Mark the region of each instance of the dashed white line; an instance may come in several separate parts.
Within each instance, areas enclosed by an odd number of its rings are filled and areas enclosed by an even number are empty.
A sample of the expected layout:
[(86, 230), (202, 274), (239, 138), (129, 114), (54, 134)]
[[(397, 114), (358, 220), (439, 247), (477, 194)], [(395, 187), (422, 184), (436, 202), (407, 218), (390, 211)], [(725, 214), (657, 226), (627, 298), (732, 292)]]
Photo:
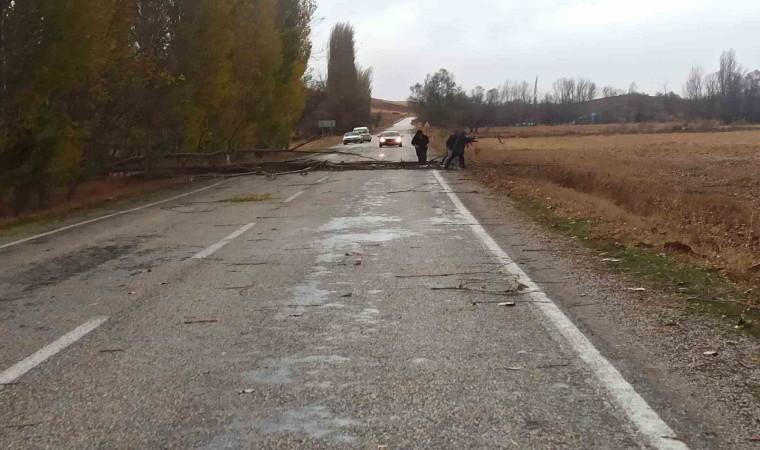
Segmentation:
[(10, 384), (51, 357), (62, 351), (106, 322), (109, 318), (104, 316), (95, 318), (85, 323), (33, 354), (6, 370), (0, 373), (0, 386)]
[(289, 203), (293, 201), (299, 197), (304, 194), (304, 191), (300, 191), (290, 197), (283, 202), (285, 203)]
[(138, 207), (114, 213), (74, 224), (36, 235), (23, 239), (0, 245), (0, 250), (45, 237), (68, 230), (107, 219), (126, 214), (138, 211), (169, 202), (175, 200), (201, 192), (213, 188), (225, 182), (223, 181), (191, 192), (190, 192), (163, 200)]
[(598, 380), (606, 389), (642, 435), (656, 448), (666, 450), (688, 450), (686, 444), (679, 440), (674, 432), (647, 403), (624, 378), (620, 373), (594, 346), (588, 339), (559, 308), (528, 276), (510, 257), (487, 232), (451, 189), (446, 181), (439, 172), (435, 170), (434, 175), (465, 221), (469, 224), (473, 224), (470, 228), (507, 271), (516, 277), (518, 281), (528, 287), (530, 298), (551, 323), (567, 341), (579, 357), (587, 364)]
[(208, 257), (228, 244), (233, 240), (245, 233), (255, 225), (255, 223), (251, 223), (244, 226), (222, 240), (192, 257), (191, 259), (204, 259)]
[(315, 182), (314, 184), (318, 184), (322, 183), (326, 181), (331, 177), (328, 175)]

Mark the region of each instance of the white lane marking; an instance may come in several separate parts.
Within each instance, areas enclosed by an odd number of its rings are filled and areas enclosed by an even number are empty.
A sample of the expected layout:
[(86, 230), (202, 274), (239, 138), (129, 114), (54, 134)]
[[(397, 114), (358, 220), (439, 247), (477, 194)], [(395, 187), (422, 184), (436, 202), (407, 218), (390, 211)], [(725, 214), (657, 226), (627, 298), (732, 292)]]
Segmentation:
[(233, 240), (245, 233), (255, 225), (255, 223), (251, 223), (244, 226), (227, 237), (215, 244), (192, 257), (191, 259), (204, 259), (208, 257), (228, 244)]
[(19, 378), (45, 361), (68, 347), (100, 326), (110, 318), (104, 316), (95, 318), (81, 325), (72, 331), (65, 335), (1, 373), (0, 374), (0, 385), (6, 385), (12, 383)]
[(114, 213), (74, 224), (23, 239), (1, 245), (0, 246), (0, 250), (11, 247), (34, 240), (65, 231), (74, 228), (111, 218), (122, 215), (138, 211), (169, 202), (210, 189), (224, 183), (224, 181), (218, 183), (190, 192), (167, 199), (138, 207)]
[(319, 184), (326, 181), (331, 177), (328, 175), (319, 180), (315, 182), (315, 184)]
[(300, 191), (290, 197), (283, 202), (285, 203), (289, 203), (293, 201), (299, 197), (303, 194), (304, 194), (304, 191)]
[(437, 180), (468, 224), (476, 235), (506, 269), (528, 288), (530, 298), (568, 342), (581, 359), (588, 365), (598, 380), (603, 385), (643, 436), (647, 438), (656, 449), (683, 450), (689, 449), (684, 442), (679, 441), (675, 433), (659, 416), (623, 377), (619, 372), (593, 345), (588, 339), (559, 308), (528, 276), (509, 256), (488, 233), (461, 201), (438, 171), (433, 171)]

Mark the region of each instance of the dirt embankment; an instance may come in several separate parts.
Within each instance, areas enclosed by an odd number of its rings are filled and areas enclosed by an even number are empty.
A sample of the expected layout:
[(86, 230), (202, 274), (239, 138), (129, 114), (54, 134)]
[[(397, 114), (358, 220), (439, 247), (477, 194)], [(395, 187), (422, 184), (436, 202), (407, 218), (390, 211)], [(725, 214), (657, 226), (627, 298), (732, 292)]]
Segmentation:
[(102, 179), (86, 181), (80, 184), (71, 196), (66, 189), (61, 189), (50, 192), (48, 197), (43, 204), (27, 210), (17, 215), (13, 212), (11, 196), (9, 195), (0, 202), (0, 235), (4, 230), (14, 227), (49, 220), (54, 220), (73, 211), (77, 211), (96, 206), (109, 204), (119, 200), (136, 198), (176, 186), (186, 184), (191, 178), (184, 176), (151, 178), (142, 176), (113, 176)]
[(681, 252), (735, 276), (751, 280), (760, 278), (760, 165), (760, 131), (738, 131), (734, 132), (675, 133), (531, 137), (512, 139), (489, 137), (483, 138), (467, 152), (472, 161), (483, 164), (479, 176), (489, 185), (513, 194), (536, 200), (566, 217), (599, 219), (599, 230), (615, 240), (630, 241)]

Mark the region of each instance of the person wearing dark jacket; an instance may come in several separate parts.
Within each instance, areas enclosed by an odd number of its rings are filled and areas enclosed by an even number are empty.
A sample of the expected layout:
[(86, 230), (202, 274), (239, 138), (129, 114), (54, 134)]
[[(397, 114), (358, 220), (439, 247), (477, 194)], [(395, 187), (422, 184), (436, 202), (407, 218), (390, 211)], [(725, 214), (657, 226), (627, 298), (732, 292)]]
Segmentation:
[(421, 165), (427, 164), (427, 153), (430, 141), (429, 137), (424, 134), (422, 130), (418, 130), (412, 141), (412, 144), (415, 148), (418, 158), (420, 166)]
[(456, 129), (448, 138), (446, 142), (446, 147), (447, 153), (441, 163), (441, 166), (444, 166), (447, 160), (453, 156), (453, 149), (457, 139), (459, 133)]
[(476, 142), (476, 139), (468, 137), (464, 131), (459, 133), (454, 142), (452, 149), (452, 153), (448, 156), (444, 162), (444, 168), (447, 169), (454, 157), (457, 157), (459, 161), (459, 165), (461, 169), (465, 169), (465, 159), (464, 155), (466, 147), (470, 145), (471, 143)]

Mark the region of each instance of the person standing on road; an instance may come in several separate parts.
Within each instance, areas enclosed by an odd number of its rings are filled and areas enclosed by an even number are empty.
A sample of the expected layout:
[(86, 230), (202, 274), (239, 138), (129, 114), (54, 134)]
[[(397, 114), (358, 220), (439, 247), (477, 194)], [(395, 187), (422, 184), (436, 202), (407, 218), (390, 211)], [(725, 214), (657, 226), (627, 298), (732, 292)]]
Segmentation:
[(464, 156), (466, 147), (473, 142), (475, 142), (475, 138), (469, 138), (463, 130), (461, 133), (459, 133), (454, 143), (451, 155), (447, 157), (444, 163), (444, 168), (448, 170), (448, 166), (455, 157), (457, 157), (459, 161), (459, 165), (461, 169), (465, 169), (465, 158)]
[(457, 130), (454, 130), (447, 140), (446, 145), (447, 154), (441, 163), (442, 168), (446, 163), (446, 161), (450, 160), (453, 156), (453, 152), (454, 146), (458, 137), (459, 133)]
[(418, 158), (420, 166), (427, 164), (427, 153), (430, 141), (429, 137), (424, 134), (422, 130), (418, 130), (412, 141), (412, 144), (415, 148)]

